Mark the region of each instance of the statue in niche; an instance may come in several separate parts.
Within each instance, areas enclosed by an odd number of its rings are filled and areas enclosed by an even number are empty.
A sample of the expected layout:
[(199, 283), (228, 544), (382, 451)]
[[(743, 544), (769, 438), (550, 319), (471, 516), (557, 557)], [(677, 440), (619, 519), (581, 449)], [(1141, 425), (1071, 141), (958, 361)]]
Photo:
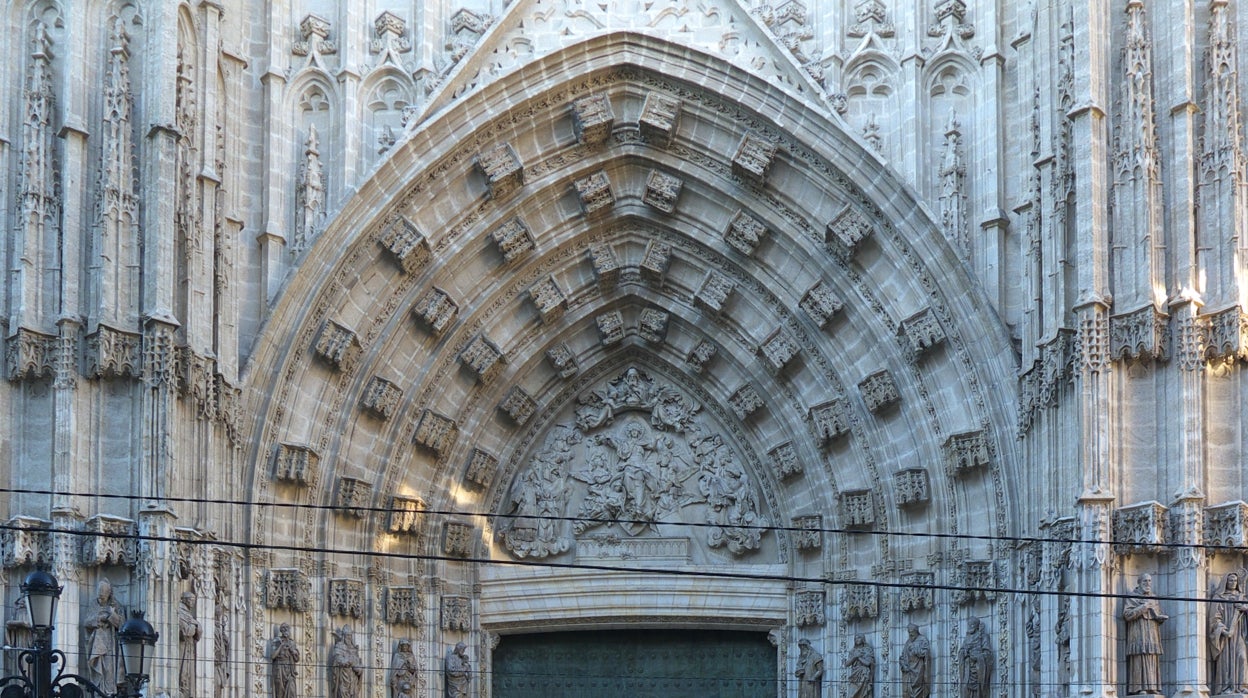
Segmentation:
[(918, 626), (912, 622), (908, 627), (908, 638), (902, 650), (899, 660), (902, 679), (902, 698), (929, 698), (931, 694), (930, 671), (931, 650), (929, 640), (921, 634)]
[(1160, 605), (1153, 592), (1151, 575), (1145, 574), (1139, 578), (1135, 592), (1138, 596), (1124, 601), (1123, 617), (1127, 625), (1127, 695), (1150, 695), (1161, 694), (1161, 666), (1160, 661), (1163, 651), (1161, 643), (1160, 626), (1169, 617), (1162, 613)]
[[(13, 605), (13, 616), (6, 621), (6, 643), (9, 647), (24, 649), (33, 647), (33, 637), (28, 618), (25, 596), (20, 596)], [(6, 674), (15, 674), (19, 672), (17, 653), (5, 653), (6, 661), (4, 667)]]
[(190, 592), (184, 592), (181, 596), (181, 601), (178, 612), (179, 632), (179, 647), (178, 680), (179, 690), (183, 698), (193, 698), (194, 694), (196, 661), (197, 657), (197, 644), (201, 636), (201, 627), (195, 616), (195, 595)]
[(98, 686), (108, 691), (116, 688), (115, 659), (116, 633), (123, 623), (124, 619), (121, 609), (114, 597), (112, 584), (106, 579), (102, 579), (97, 583), (96, 596), (96, 608), (85, 617), (84, 627), (88, 634), (87, 647), (87, 663), (89, 678)]
[(864, 634), (856, 634), (852, 650), (844, 663), (847, 672), (848, 694), (849, 698), (874, 698), (874, 671), (875, 657), (874, 650), (867, 642)]
[(961, 668), (960, 675), (961, 698), (986, 698), (990, 695), (991, 677), (994, 660), (994, 654), (985, 628), (979, 618), (971, 618), (968, 622), (967, 631), (958, 655)]
[(798, 698), (821, 698), (823, 676), (824, 672), (824, 660), (822, 654), (815, 650), (808, 639), (800, 639), (799, 643), (799, 654), (794, 675), (798, 680), (799, 684)]
[(300, 660), (300, 653), (294, 641), (291, 637), (291, 629), (289, 623), (282, 623), (278, 630), (278, 635), (273, 642), (269, 657), (271, 662), (272, 670), (273, 698), (297, 698), (297, 666)]
[(226, 691), (230, 681), (229, 661), (230, 649), (228, 599), (221, 579), (217, 579), (214, 603), (214, 681), (217, 695), (223, 695)]
[(467, 645), (460, 641), (447, 656), (444, 667), (446, 698), (468, 698), (471, 684), (471, 663), (467, 653)]
[(390, 679), (391, 698), (414, 698), (418, 689), (418, 665), (412, 647), (411, 639), (403, 639), (399, 641), (393, 660)]
[(331, 698), (359, 698), (363, 672), (360, 654), (351, 630), (347, 625), (333, 632), (334, 641), (330, 649), (329, 666), (329, 685)]
[(1240, 569), (1225, 576), (1209, 607), (1209, 626), (1210, 652), (1213, 659), (1213, 671), (1210, 682), (1211, 691), (1214, 695), (1248, 693), (1248, 599), (1245, 595), (1243, 587), (1246, 575), (1245, 570)]

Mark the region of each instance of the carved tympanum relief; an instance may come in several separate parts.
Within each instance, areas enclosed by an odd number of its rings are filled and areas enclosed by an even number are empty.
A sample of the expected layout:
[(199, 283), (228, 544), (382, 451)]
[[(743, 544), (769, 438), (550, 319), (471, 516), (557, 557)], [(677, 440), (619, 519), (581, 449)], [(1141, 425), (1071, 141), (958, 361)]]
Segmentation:
[(631, 559), (660, 557), (696, 562), (743, 558), (753, 561), (770, 556), (772, 544), (762, 529), (771, 519), (760, 509), (760, 487), (731, 443), (702, 412), (702, 405), (675, 386), (632, 366), (609, 381), (578, 396), (519, 469), (502, 504), (495, 535), (503, 548), (518, 558), (544, 558), (571, 552), (579, 556)]

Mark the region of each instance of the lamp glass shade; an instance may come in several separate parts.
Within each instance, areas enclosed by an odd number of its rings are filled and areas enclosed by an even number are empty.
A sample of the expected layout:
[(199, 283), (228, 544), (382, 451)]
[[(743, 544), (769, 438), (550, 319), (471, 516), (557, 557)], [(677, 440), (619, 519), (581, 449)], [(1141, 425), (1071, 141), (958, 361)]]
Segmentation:
[(21, 592), (25, 599), (30, 627), (35, 630), (51, 629), (54, 623), (56, 608), (62, 589), (58, 584), (56, 578), (50, 574), (41, 570), (37, 570), (29, 574), (21, 586)]
[(154, 654), (154, 647), (159, 636), (152, 626), (144, 619), (142, 611), (133, 611), (132, 616), (118, 631), (118, 640), (121, 646), (120, 652), (123, 674), (136, 686), (149, 678)]

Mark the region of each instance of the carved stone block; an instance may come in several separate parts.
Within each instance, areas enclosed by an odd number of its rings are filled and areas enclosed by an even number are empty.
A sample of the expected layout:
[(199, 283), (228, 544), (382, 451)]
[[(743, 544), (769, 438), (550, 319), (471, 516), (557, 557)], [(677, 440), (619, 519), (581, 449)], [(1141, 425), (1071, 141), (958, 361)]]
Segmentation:
[(735, 215), (724, 234), (725, 242), (732, 248), (741, 254), (747, 256), (753, 256), (759, 245), (768, 235), (768, 230), (762, 222), (742, 210)]
[(934, 609), (934, 574), (930, 572), (912, 572), (902, 576), (901, 581), (904, 586), (900, 588), (899, 599), (899, 608), (904, 613)]
[(1133, 552), (1148, 553), (1164, 552), (1167, 535), (1167, 507), (1155, 501), (1149, 501), (1116, 509), (1113, 516), (1113, 539), (1115, 543), (1115, 550), (1124, 554)]
[(898, 506), (905, 508), (917, 506), (927, 503), (931, 498), (929, 474), (925, 468), (909, 468), (896, 472), (893, 479), (895, 498)]
[(670, 315), (666, 312), (655, 308), (645, 308), (640, 312), (638, 330), (641, 337), (648, 342), (657, 344), (665, 341), (668, 329)]
[(536, 401), (520, 386), (516, 385), (511, 387), (499, 406), (500, 410), (504, 412), (515, 425), (525, 425), (537, 411)]
[(597, 93), (574, 101), (572, 105), (573, 126), (578, 143), (585, 145), (595, 145), (603, 143), (611, 136), (615, 116), (608, 95), (604, 93)]
[(824, 447), (849, 432), (850, 426), (848, 403), (842, 398), (838, 398), (810, 408), (809, 413), (813, 435)]
[(769, 334), (760, 345), (757, 351), (767, 369), (774, 375), (780, 375), (785, 369), (796, 357), (799, 350), (797, 344), (784, 328), (778, 327)]
[(420, 595), (415, 587), (406, 586), (388, 587), (385, 592), (384, 605), (385, 603), (384, 615), (386, 622), (390, 624), (417, 627), (421, 625), (421, 610)]
[(114, 329), (101, 324), (96, 332), (86, 337), (85, 348), (85, 375), (95, 378), (137, 378), (142, 374), (142, 354), (141, 350), (142, 336), (138, 333), (126, 332)]
[(468, 557), (471, 553), (474, 534), (474, 528), (469, 524), (461, 522), (447, 521), (444, 525), (442, 545), (443, 553), (450, 556), (461, 557)]
[(358, 518), (362, 518), (367, 514), (366, 510), (370, 502), (372, 487), (370, 483), (358, 479), (346, 477), (338, 478), (334, 508), (336, 512), (342, 515)]
[(458, 356), (460, 363), (475, 375), (478, 383), (487, 384), (503, 369), (505, 361), (502, 351), (491, 341), (483, 335), (479, 334), (471, 339)]
[(946, 440), (944, 447), (946, 466), (953, 474), (965, 474), (989, 466), (992, 460), (992, 450), (987, 437), (982, 431), (972, 431), (952, 435)]
[(618, 257), (612, 247), (604, 244), (590, 245), (589, 251), (591, 263), (599, 286), (602, 291), (613, 289), (618, 282), (620, 265)]
[(960, 587), (953, 591), (952, 598), (957, 605), (968, 605), (979, 601), (992, 602), (996, 599), (995, 589), (998, 585), (994, 563), (989, 560), (965, 560), (959, 565), (955, 574), (955, 586)]
[(535, 250), (535, 240), (528, 226), (518, 217), (513, 217), (491, 231), (490, 236), (494, 241), (503, 257), (506, 264)]
[(490, 198), (497, 199), (504, 197), (522, 186), (524, 182), (524, 175), (522, 162), (513, 147), (506, 142), (478, 154), (475, 161), (477, 169), (486, 177), (489, 186)]
[(1222, 311), (1206, 314), (1208, 330), (1207, 340), (1205, 346), (1205, 359), (1210, 360), (1219, 358), (1232, 359), (1248, 359), (1248, 317), (1237, 304)]
[(860, 244), (874, 233), (874, 227), (870, 220), (861, 212), (847, 203), (833, 218), (826, 228), (825, 241), (834, 251), (846, 259), (852, 256)]
[(441, 335), (454, 322), (458, 312), (458, 306), (447, 293), (438, 288), (433, 287), (418, 300), (413, 309), (414, 316), (436, 335)]
[(791, 442), (785, 442), (771, 449), (768, 454), (771, 466), (777, 477), (781, 481), (789, 479), (803, 472), (803, 466), (797, 455), (796, 449)]
[(425, 507), (423, 501), (416, 497), (401, 495), (394, 495), (391, 499), (388, 526), (389, 531), (394, 534), (414, 536), (419, 535), (422, 530)]
[[(397, 52), (407, 53), (411, 50), (411, 43), (402, 38), (406, 32), (406, 22), (399, 16), (387, 10), (382, 12), (374, 21), (374, 31), (377, 38), (382, 39), (391, 38), (391, 44)], [(370, 48), (372, 53), (380, 53), (382, 49), (375, 40)], [(381, 46), (385, 46), (384, 40)]]
[(308, 485), (313, 482), (316, 478), (319, 461), (319, 455), (308, 446), (299, 444), (281, 443), (276, 446), (274, 454), (274, 480), (300, 486)]
[(402, 391), (396, 384), (378, 376), (373, 376), (365, 387), (361, 400), (361, 406), (383, 419), (390, 419), (398, 408), (402, 398)]
[(347, 579), (330, 579), (329, 586), (328, 613), (332, 616), (355, 618), (361, 618), (364, 614), (364, 584), (361, 580)]
[(403, 216), (396, 214), (386, 221), (378, 239), (379, 244), (387, 251), (398, 266), (406, 274), (414, 274), (431, 260), (432, 254), (428, 241), (412, 222)]
[(840, 495), (840, 510), (843, 528), (870, 529), (875, 526), (875, 512), (873, 495), (869, 490), (846, 491)]
[(733, 172), (742, 178), (761, 183), (765, 181), (769, 173), (777, 152), (776, 144), (756, 134), (750, 133), (744, 136), (732, 160)]
[(651, 240), (647, 245), (640, 266), (640, 273), (643, 280), (653, 286), (661, 288), (671, 261), (671, 245), (657, 240)]
[(678, 178), (655, 169), (651, 170), (647, 178), (645, 191), (642, 202), (664, 213), (671, 213), (675, 210), (678, 198), (684, 183)]
[(678, 126), (682, 104), (680, 100), (661, 92), (652, 91), (647, 93), (639, 120), (639, 126), (641, 134), (653, 143), (665, 146), (669, 144)]
[(913, 360), (918, 358), (945, 341), (946, 335), (935, 314), (930, 308), (926, 308), (901, 321), (898, 328), (898, 337), (907, 355)]
[(569, 346), (565, 343), (560, 343), (548, 349), (545, 353), (546, 359), (561, 378), (567, 379), (577, 374), (579, 370), (579, 367), (575, 356)]
[(121, 566), (133, 566), (137, 559), (135, 545), (136, 528), (134, 521), (121, 517), (106, 515), (97, 515), (85, 520), (83, 527), (84, 535), (81, 540), (81, 561), (83, 565), (90, 566), (112, 565)]
[(897, 387), (890, 373), (886, 370), (880, 370), (865, 377), (858, 385), (860, 393), (869, 411), (873, 413), (878, 413), (900, 402), (901, 397)]
[(794, 530), (793, 535), (795, 545), (798, 550), (808, 551), (821, 549), (822, 543), (822, 515), (811, 515), (795, 516), (792, 520)]
[(7, 340), (7, 353), (8, 374), (10, 381), (33, 380), (54, 375), (57, 337), (18, 327), (17, 332)]
[(752, 385), (745, 384), (729, 396), (729, 403), (734, 413), (738, 419), (744, 420), (756, 411), (764, 406), (762, 399)]
[(720, 313), (729, 297), (735, 292), (736, 284), (731, 279), (712, 269), (707, 271), (694, 297), (694, 302), (696, 306), (710, 313)]
[(1125, 313), (1109, 317), (1110, 341), (1110, 359), (1117, 360), (1148, 361), (1163, 361), (1168, 357), (1170, 334), (1168, 316), (1157, 309), (1151, 303), (1141, 308)]
[(497, 457), (479, 448), (474, 448), (468, 457), (465, 469), (464, 482), (469, 488), (479, 490), (487, 488), (491, 483), (498, 468), (498, 461)]
[[(1204, 540), (1207, 545), (1231, 548), (1230, 552), (1238, 555), (1238, 548), (1248, 547), (1248, 504), (1243, 501), (1235, 501), (1228, 503), (1205, 508)], [(1228, 552), (1214, 550), (1213, 552)]]
[(799, 306), (820, 328), (824, 328), (831, 318), (842, 310), (844, 305), (840, 298), (835, 294), (829, 284), (819, 281), (807, 291), (799, 303)]
[(686, 364), (696, 373), (701, 374), (707, 363), (716, 355), (717, 351), (716, 347), (710, 340), (702, 339), (690, 350), (686, 356)]
[(429, 449), (440, 455), (447, 453), (453, 443), (457, 425), (452, 419), (444, 415), (425, 409), (422, 413), (413, 438), (414, 443)]
[(549, 323), (561, 318), (566, 311), (568, 304), (566, 295), (559, 287), (553, 276), (549, 276), (539, 281), (529, 289), (529, 296), (540, 315), (543, 323)]
[(603, 346), (610, 346), (618, 343), (624, 339), (624, 324), (622, 314), (618, 311), (611, 311), (597, 316), (596, 321), (600, 336)]
[(875, 619), (879, 613), (879, 595), (877, 586), (865, 584), (844, 584), (842, 588), (841, 601), (842, 616), (848, 621)]
[(312, 54), (331, 55), (337, 52), (336, 44), (328, 38), (331, 26), (329, 20), (310, 12), (299, 24), (301, 40), (296, 41), (291, 45), (291, 50), (294, 55), (305, 56)]
[(51, 522), (33, 517), (19, 515), (11, 518), (5, 523), (5, 528), (0, 534), (0, 540), (3, 546), (0, 556), (4, 568), (12, 568), (22, 566), (35, 566), (52, 562), (52, 553), (48, 538), (48, 529), (52, 526)]
[(612, 208), (615, 202), (608, 177), (604, 171), (600, 171), (575, 181), (574, 185), (583, 213), (589, 215)]
[(309, 606), (309, 597), (308, 582), (305, 576), (299, 569), (291, 568), (275, 568), (268, 570), (265, 591), (265, 604), (268, 609), (285, 609), (298, 612), (306, 610)]
[(823, 590), (804, 590), (795, 592), (794, 597), (795, 624), (799, 627), (822, 626), (825, 622), (825, 599)]
[(467, 632), (471, 630), (472, 621), (471, 598), (463, 596), (442, 596), (441, 601), (441, 630), (446, 631), (452, 631)]

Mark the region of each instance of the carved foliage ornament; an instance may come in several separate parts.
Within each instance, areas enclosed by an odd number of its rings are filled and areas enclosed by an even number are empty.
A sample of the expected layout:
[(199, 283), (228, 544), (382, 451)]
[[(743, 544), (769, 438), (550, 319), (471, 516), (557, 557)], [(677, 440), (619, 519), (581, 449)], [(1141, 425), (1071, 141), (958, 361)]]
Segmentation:
[(81, 548), (81, 559), (83, 564), (93, 566), (106, 565), (133, 566), (136, 561), (135, 541), (136, 529), (135, 524), (132, 520), (108, 515), (97, 515), (87, 520), (83, 527), (84, 535)]
[(799, 627), (822, 626), (825, 622), (825, 598), (823, 590), (805, 590), (794, 593), (794, 624)]
[[(1248, 547), (1248, 504), (1240, 500), (1206, 508), (1204, 519), (1204, 540), (1206, 545), (1230, 548), (1227, 552), (1238, 553), (1238, 549)], [(1213, 552), (1223, 552), (1214, 549)]]
[(329, 584), (329, 597), (328, 608), (330, 615), (343, 617), (358, 618), (362, 617), (364, 613), (364, 584), (361, 580), (347, 579), (330, 579)]
[(51, 527), (51, 522), (33, 517), (16, 516), (5, 522), (5, 529), (0, 536), (0, 542), (3, 546), (0, 552), (0, 560), (6, 569), (24, 565), (37, 565), (43, 563), (50, 563), (52, 559), (52, 551), (49, 543), (47, 529)]
[(308, 590), (308, 581), (301, 570), (290, 568), (276, 568), (268, 570), (265, 594), (265, 605), (271, 609), (286, 609), (294, 611), (302, 611), (307, 609), (309, 605)]
[(1137, 310), (1109, 317), (1110, 341), (1110, 359), (1145, 361), (1153, 360), (1162, 361), (1168, 357), (1170, 334), (1168, 316), (1155, 308), (1151, 303)]
[(1115, 548), (1118, 553), (1138, 552), (1154, 553), (1163, 551), (1166, 539), (1167, 508), (1156, 501), (1152, 501), (1116, 509), (1113, 518), (1113, 539), (1116, 543)]

